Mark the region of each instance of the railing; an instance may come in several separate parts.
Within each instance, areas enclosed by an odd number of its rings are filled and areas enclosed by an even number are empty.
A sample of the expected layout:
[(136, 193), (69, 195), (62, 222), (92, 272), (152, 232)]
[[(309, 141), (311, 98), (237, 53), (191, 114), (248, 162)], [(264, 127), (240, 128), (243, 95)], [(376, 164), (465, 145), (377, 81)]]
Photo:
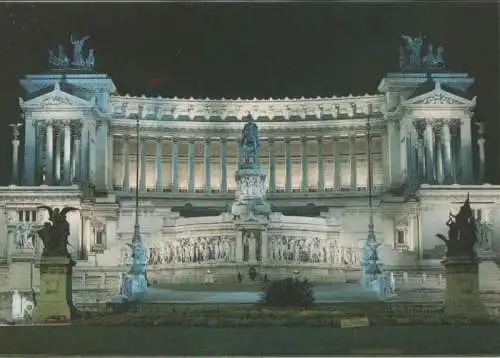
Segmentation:
[[(322, 188), (315, 186), (309, 186), (305, 191), (300, 187), (296, 187), (288, 188), (280, 186), (275, 187), (274, 191), (267, 190), (267, 194), (290, 193), (347, 193), (351, 192), (368, 193), (370, 187), (366, 186), (360, 186), (353, 188), (349, 185), (343, 185), (339, 186)], [(172, 186), (166, 186), (159, 188), (155, 186), (147, 186), (144, 188), (140, 188), (140, 191), (150, 193), (172, 193), (176, 194), (181, 193), (190, 193), (201, 194), (205, 193), (216, 194), (234, 194), (237, 190), (234, 188), (228, 188), (225, 192), (218, 188), (211, 188), (207, 190), (203, 187), (195, 187), (192, 192), (185, 188), (179, 188), (175, 191)], [(112, 185), (112, 191), (119, 192), (135, 192), (136, 186), (130, 186), (128, 191), (121, 185)], [(373, 193), (376, 194), (382, 192), (384, 187), (383, 185), (374, 185), (372, 188)]]

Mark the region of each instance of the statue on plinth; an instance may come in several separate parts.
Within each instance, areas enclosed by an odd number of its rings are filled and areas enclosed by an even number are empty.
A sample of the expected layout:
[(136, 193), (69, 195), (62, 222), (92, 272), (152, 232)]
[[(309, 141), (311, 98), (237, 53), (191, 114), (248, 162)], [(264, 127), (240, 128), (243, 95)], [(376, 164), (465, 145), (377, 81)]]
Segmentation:
[(79, 210), (77, 208), (69, 207), (65, 207), (61, 209), (43, 205), (36, 208), (41, 209), (46, 209), (49, 213), (49, 222), (45, 222), (43, 226), (37, 233), (42, 241), (44, 246), (41, 257), (40, 270), (40, 298), (36, 313), (36, 320), (42, 322), (52, 317), (65, 317), (70, 320), (78, 315), (78, 311), (73, 303), (72, 294), (72, 277), (73, 267), (76, 263), (71, 257), (68, 247), (68, 238), (70, 234), (70, 227), (66, 217), (67, 212)]
[(69, 207), (65, 207), (61, 210), (58, 208), (53, 209), (52, 207), (46, 206), (39, 206), (38, 209), (46, 209), (49, 213), (49, 222), (45, 222), (42, 228), (37, 232), (44, 245), (42, 255), (48, 257), (65, 257), (71, 259), (71, 256), (68, 250), (68, 238), (70, 233), (69, 224), (66, 218), (67, 212), (79, 210), (77, 208)]
[(470, 204), (469, 193), (464, 203), (456, 215), (450, 213), (449, 218), (446, 224), (448, 227), (448, 239), (441, 232), (435, 235), (446, 243), (446, 258), (464, 258), (472, 260), (476, 259), (476, 255), (475, 246), (477, 242), (477, 226)]
[(244, 161), (242, 167), (250, 168), (251, 167), (255, 168), (258, 167), (259, 161), (259, 153), (260, 145), (259, 132), (258, 128), (251, 115), (249, 115), (246, 123), (242, 131), (241, 145), (243, 152), (243, 157)]

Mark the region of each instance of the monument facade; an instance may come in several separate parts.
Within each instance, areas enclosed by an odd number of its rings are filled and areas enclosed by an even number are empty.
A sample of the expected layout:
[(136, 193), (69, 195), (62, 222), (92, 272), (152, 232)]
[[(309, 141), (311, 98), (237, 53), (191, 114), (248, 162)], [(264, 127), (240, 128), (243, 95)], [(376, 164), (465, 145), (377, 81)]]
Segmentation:
[[(149, 281), (204, 280), (208, 268), (216, 280), (248, 271), (249, 264), (271, 277), (297, 272), (315, 279), (332, 280), (338, 270), (359, 270), (369, 222), (368, 193), (367, 120), (370, 119), (374, 234), (380, 244), (379, 253), (385, 268), (418, 266), (424, 261), (443, 258), (446, 249), (433, 235), (446, 229), (441, 218), (458, 209), (468, 192), (479, 226), (485, 229), (491, 251), (499, 250), (497, 235), (500, 223), (494, 221), (500, 202), (500, 187), (485, 183), (484, 126), (472, 116), (477, 100), (468, 93), (475, 79), (467, 74), (447, 70), (443, 47), (427, 44), (425, 37), (414, 38), (404, 35), (400, 51), (400, 72), (388, 73), (379, 83), (377, 94), (341, 97), (244, 99), (172, 98), (120, 95), (111, 78), (93, 70), (98, 61), (92, 49), (84, 50), (86, 38), (71, 39), (73, 59), (69, 59), (63, 46), (49, 53), (50, 74), (26, 75), (20, 82), (26, 94), (19, 102), (23, 126), (14, 125), (12, 186), (0, 188), (0, 203), (5, 214), (0, 243), (0, 257), (6, 268), (21, 260), (30, 261), (36, 250), (29, 227), (48, 220), (46, 211), (38, 208), (41, 204), (57, 207), (70, 206), (79, 209), (68, 213), (70, 255), (78, 263), (74, 270), (85, 268), (118, 273), (131, 263), (129, 247), (134, 233), (134, 190), (138, 187), (140, 194), (139, 217), (141, 235), (147, 248)], [(135, 126), (138, 114), (141, 134), (138, 147)], [(20, 142), (24, 147), (24, 158), (18, 158)]]

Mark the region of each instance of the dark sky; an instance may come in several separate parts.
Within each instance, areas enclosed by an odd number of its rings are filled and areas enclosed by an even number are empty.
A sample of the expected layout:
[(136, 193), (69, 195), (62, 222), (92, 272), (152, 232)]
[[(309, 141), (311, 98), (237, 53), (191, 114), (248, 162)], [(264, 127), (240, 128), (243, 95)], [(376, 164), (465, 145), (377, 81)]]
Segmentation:
[[(489, 124), (487, 153), (489, 174), (496, 179), (500, 178), (500, 167), (497, 145), (493, 143), (500, 131), (498, 124), (498, 5), (494, 3), (455, 5), (448, 3), (431, 2), (414, 4), (286, 4), (259, 5), (226, 3), (206, 5), (202, 4), (179, 5), (154, 3), (104, 4), (2, 4), (0, 11), (0, 47), (3, 64), (0, 68), (0, 106), (2, 113), (0, 148), (5, 154), (5, 163), (10, 163), (10, 134), (7, 125), (19, 119), (18, 96), (22, 95), (17, 80), (25, 74), (47, 71), (47, 49), (62, 43), (70, 55), (69, 32), (78, 36), (91, 35), (88, 46), (96, 49), (96, 70), (112, 76), (120, 94), (190, 97), (263, 98), (267, 97), (322, 96), (374, 93), (385, 73), (398, 71), (399, 34), (417, 35), (421, 32), (435, 45), (443, 45), (449, 68), (455, 72), (466, 71), (477, 79), (472, 92), (479, 97), (475, 117)], [(148, 89), (147, 82), (151, 78), (162, 79), (154, 89)], [(8, 182), (10, 177), (2, 174), (0, 183)]]

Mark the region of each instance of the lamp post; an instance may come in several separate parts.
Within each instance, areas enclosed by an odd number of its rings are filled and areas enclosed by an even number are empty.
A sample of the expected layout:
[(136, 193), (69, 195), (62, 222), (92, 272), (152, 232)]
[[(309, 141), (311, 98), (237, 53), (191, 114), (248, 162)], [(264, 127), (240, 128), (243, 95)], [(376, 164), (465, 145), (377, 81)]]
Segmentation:
[(142, 244), (142, 240), (140, 235), (139, 214), (138, 212), (139, 208), (139, 168), (140, 152), (139, 154), (140, 148), (140, 118), (142, 115), (143, 106), (139, 104), (139, 107), (136, 124), (136, 134), (137, 138), (136, 149), (136, 177), (135, 200), (135, 219), (134, 232), (132, 242), (133, 246), (135, 242), (137, 244)]
[(367, 138), (368, 174), (369, 198), (369, 215), (368, 236), (363, 249), (362, 268), (362, 284), (364, 289), (370, 289), (371, 282), (375, 280), (377, 275), (381, 273), (381, 268), (379, 262), (379, 258), (377, 250), (380, 245), (376, 239), (374, 227), (373, 212), (373, 198), (372, 200), (373, 193), (372, 189), (373, 185), (372, 165), (371, 158), (371, 125), (370, 121), (371, 109), (371, 105), (370, 105), (367, 117)]

